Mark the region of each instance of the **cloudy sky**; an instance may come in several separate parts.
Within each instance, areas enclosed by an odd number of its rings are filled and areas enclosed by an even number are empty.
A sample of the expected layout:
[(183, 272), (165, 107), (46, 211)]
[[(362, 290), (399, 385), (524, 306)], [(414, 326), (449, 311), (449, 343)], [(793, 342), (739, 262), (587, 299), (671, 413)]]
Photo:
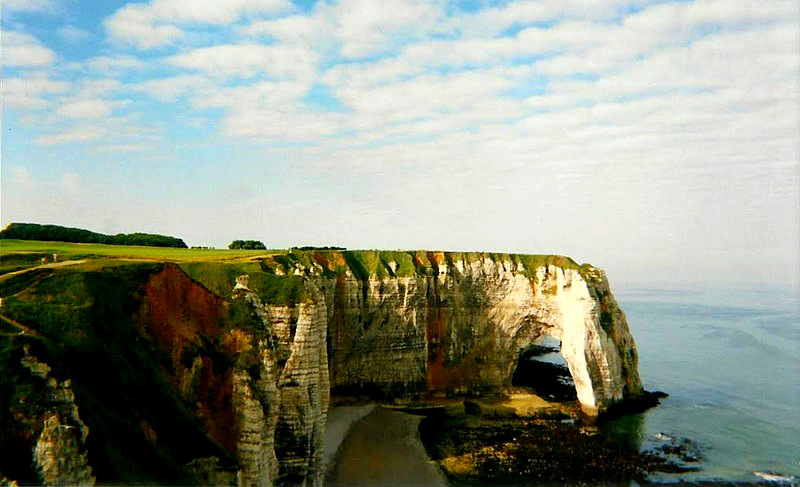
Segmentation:
[(143, 231), (181, 236), (191, 245), (225, 246), (233, 238), (257, 238), (272, 246), (337, 244), (353, 248), (421, 248), (567, 254), (605, 268), (613, 282), (790, 282), (800, 275), (800, 19), (797, 0), (594, 1), (540, 0), (501, 1), (391, 0), (152, 0), (148, 1), (2, 0), (2, 225), (15, 221), (63, 224), (109, 233)]

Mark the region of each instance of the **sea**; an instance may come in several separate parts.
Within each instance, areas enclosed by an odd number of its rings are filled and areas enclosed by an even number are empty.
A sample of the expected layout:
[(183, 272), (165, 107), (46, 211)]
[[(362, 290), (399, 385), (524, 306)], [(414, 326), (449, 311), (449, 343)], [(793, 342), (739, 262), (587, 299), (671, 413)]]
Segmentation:
[(800, 485), (800, 291), (797, 287), (773, 288), (755, 288), (708, 286), (682, 289), (614, 289), (614, 293), (627, 318), (639, 352), (639, 369), (646, 389), (670, 394), (658, 406), (643, 413), (623, 417), (605, 424), (603, 430), (643, 449), (655, 449), (671, 444), (689, 445), (700, 461), (693, 464), (699, 469), (690, 473), (660, 475), (652, 479), (665, 482), (694, 481), (756, 482), (767, 480), (792, 485)]

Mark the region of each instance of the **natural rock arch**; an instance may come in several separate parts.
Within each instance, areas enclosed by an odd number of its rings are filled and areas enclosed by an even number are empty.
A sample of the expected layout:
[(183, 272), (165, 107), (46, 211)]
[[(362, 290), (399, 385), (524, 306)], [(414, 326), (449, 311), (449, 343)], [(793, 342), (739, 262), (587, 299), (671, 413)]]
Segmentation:
[(560, 341), (548, 334), (544, 334), (535, 340), (533, 345), (522, 350), (515, 365), (515, 369), (512, 374), (512, 380), (511, 384), (513, 388), (522, 388), (532, 391), (546, 400), (560, 402), (577, 400), (577, 395), (573, 381), (565, 360), (560, 350)]
[(414, 394), (423, 391), (436, 394), (485, 394), (509, 388), (519, 354), (542, 334), (548, 333), (562, 340), (562, 351), (574, 381), (579, 402), (587, 414), (596, 415), (614, 403), (642, 393), (635, 346), (623, 314), (614, 300), (603, 272), (589, 267), (580, 270), (553, 265), (539, 266), (532, 275), (518, 264), (487, 258), (467, 262), (441, 259), (435, 273), (405, 277), (370, 277), (365, 280), (352, 276), (339, 276), (335, 285), (327, 285), (330, 306), (331, 384), (337, 388), (359, 391), (380, 390)]
[(509, 381), (521, 352), (541, 336), (547, 334), (561, 341), (561, 351), (574, 382), (578, 400), (586, 414), (595, 415), (625, 398), (640, 396), (643, 392), (638, 370), (638, 355), (624, 315), (611, 294), (605, 275), (594, 268), (586, 280), (578, 271), (552, 266), (538, 268), (535, 278), (528, 283), (533, 293), (512, 305), (526, 311), (525, 315), (509, 328), (511, 340), (508, 359)]

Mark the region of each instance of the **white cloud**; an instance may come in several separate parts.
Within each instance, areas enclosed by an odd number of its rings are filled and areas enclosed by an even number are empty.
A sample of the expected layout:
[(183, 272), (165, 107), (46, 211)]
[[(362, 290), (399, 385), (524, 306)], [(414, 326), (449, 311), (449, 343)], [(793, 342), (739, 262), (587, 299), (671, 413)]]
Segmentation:
[(85, 61), (84, 65), (92, 71), (108, 75), (115, 75), (122, 74), (133, 71), (143, 70), (147, 68), (147, 63), (136, 57), (128, 55), (119, 55), (115, 56), (98, 56)]
[(296, 104), (298, 99), (306, 93), (307, 86), (291, 81), (263, 81), (261, 82), (229, 88), (216, 89), (212, 91), (195, 93), (190, 95), (193, 104), (198, 107), (219, 107), (237, 109), (268, 107), (273, 110), (284, 110)]
[(113, 107), (113, 103), (108, 100), (95, 98), (89, 99), (80, 99), (68, 101), (58, 108), (56, 112), (60, 115), (70, 118), (97, 118), (106, 117), (111, 114)]
[(53, 51), (41, 44), (38, 39), (27, 33), (3, 30), (0, 34), (2, 38), (2, 63), (4, 66), (19, 67), (41, 67), (51, 65), (55, 60), (56, 56)]
[(199, 2), (192, 0), (153, 0), (143, 4), (130, 4), (120, 9), (105, 21), (105, 25), (112, 38), (144, 49), (148, 49), (171, 44), (184, 35), (184, 31), (178, 26), (188, 24), (227, 25), (235, 21), (245, 14), (265, 14), (272, 15), (291, 10), (294, 6), (287, 0), (219, 0), (211, 2)]
[(397, 56), (384, 58), (371, 63), (340, 64), (329, 69), (324, 73), (322, 79), (330, 85), (371, 86), (428, 73), (433, 67), (443, 67), (454, 68), (492, 66), (508, 60), (512, 56), (520, 52), (520, 44), (513, 39), (509, 38), (491, 39), (482, 38), (478, 39), (440, 40), (414, 43), (403, 48)]
[(387, 121), (411, 119), (430, 114), (458, 112), (488, 98), (492, 98), (513, 87), (516, 81), (530, 73), (530, 67), (507, 67), (503, 66), (484, 70), (474, 70), (443, 75), (428, 75), (398, 82), (369, 87), (345, 84), (340, 85), (335, 88), (336, 95), (359, 113), (381, 115)]
[[(221, 121), (221, 129), (223, 134), (229, 137), (238, 137), (280, 141), (314, 141), (334, 134), (345, 126), (346, 118), (340, 114), (305, 112), (299, 100), (306, 92), (309, 86), (295, 81), (262, 81), (255, 83), (236, 87), (201, 91), (195, 90), (189, 96), (192, 105), (201, 108), (223, 108), (225, 113)], [(155, 93), (164, 94), (164, 86)], [(167, 94), (171, 94), (171, 88), (167, 88)], [(179, 79), (173, 82), (180, 84)]]
[(76, 44), (86, 41), (89, 37), (89, 32), (71, 25), (66, 25), (57, 29), (58, 35), (65, 41), (69, 43)]
[(437, 28), (440, 21), (444, 16), (444, 3), (439, 1), (426, 2), (417, 0), (342, 0), (332, 8), (329, 14), (335, 26), (335, 35), (341, 43), (341, 55), (351, 58), (359, 58), (378, 53), (395, 46), (398, 42), (408, 42), (428, 33)]
[(22, 166), (15, 166), (10, 169), (10, 173), (11, 177), (7, 178), (7, 182), (12, 183), (19, 186), (26, 187), (31, 187), (35, 185), (35, 182), (31, 176), (29, 171), (26, 167)]
[(70, 119), (81, 119), (104, 118), (110, 116), (114, 108), (125, 106), (129, 104), (129, 100), (116, 100), (112, 98), (122, 85), (118, 80), (100, 78), (96, 79), (88, 78), (80, 81), (73, 86), (73, 92), (54, 100), (56, 107), (52, 112), (56, 115)]
[(222, 122), (222, 130), (224, 135), (231, 137), (245, 137), (275, 141), (291, 141), (316, 142), (341, 130), (344, 126), (342, 116), (337, 114), (318, 114), (296, 110), (277, 110), (266, 107), (248, 107), (241, 106), (229, 110)]
[(589, 3), (583, 0), (524, 0), (514, 2), (509, 2), (497, 7), (484, 8), (474, 13), (454, 16), (446, 21), (444, 27), (449, 31), (460, 32), (468, 36), (476, 36), (496, 35), (512, 27), (529, 26), (539, 23), (563, 20), (608, 21), (618, 16), (622, 10), (645, 2), (625, 0), (597, 0)]
[(200, 75), (181, 75), (167, 78), (153, 79), (136, 84), (132, 84), (128, 87), (135, 91), (143, 92), (156, 99), (163, 102), (173, 102), (185, 96), (202, 96), (213, 93), (213, 87), (211, 82), (207, 77)]
[(42, 12), (51, 13), (56, 11), (56, 7), (52, 0), (4, 0), (2, 6), (4, 13), (15, 12)]
[(4, 79), (0, 85), (2, 88), (3, 104), (7, 106), (34, 108), (32, 107), (44, 107), (48, 105), (48, 95), (63, 93), (70, 88), (70, 84), (62, 81), (53, 80), (43, 76), (28, 76), (24, 77), (13, 77)]
[(307, 79), (315, 75), (316, 53), (306, 48), (298, 46), (272, 46), (256, 44), (236, 44), (234, 45), (219, 45), (211, 47), (197, 49), (170, 57), (164, 61), (178, 67), (204, 72), (213, 77), (227, 77), (232, 76), (251, 77), (261, 73), (280, 78), (294, 78)]
[(143, 152), (153, 149), (149, 145), (141, 143), (118, 143), (113, 144), (106, 144), (97, 146), (92, 150), (96, 153), (102, 153), (115, 154), (128, 153)]
[(762, 23), (783, 22), (797, 16), (800, 9), (797, 3), (791, 0), (774, 0), (768, 3), (756, 0), (741, 0), (733, 3), (723, 0), (700, 0), (694, 2), (666, 3), (653, 6), (625, 18), (624, 25), (641, 33), (676, 34), (686, 34), (701, 26), (715, 26), (740, 27)]
[(318, 46), (326, 41), (331, 35), (332, 26), (327, 20), (319, 16), (292, 15), (272, 20), (254, 22), (242, 29), (243, 33), (250, 36), (267, 36), (275, 39), (281, 43), (294, 44), (314, 45)]
[(103, 137), (107, 134), (107, 130), (99, 126), (91, 126), (75, 126), (58, 133), (43, 135), (36, 138), (35, 141), (38, 145), (47, 146), (57, 145), (71, 143), (81, 143), (94, 141)]
[[(597, 255), (653, 254), (642, 261), (676, 249), (699, 256), (717, 242), (747, 250), (796, 240), (797, 216), (800, 107), (798, 52), (798, 5), (796, 1), (716, 0), (649, 2), (642, 0), (529, 0), (477, 3), (485, 7), (474, 13), (461, 12), (457, 2), (321, 0), (308, 10), (295, 9), (287, 0), (210, 2), (154, 0), (127, 5), (105, 22), (110, 39), (141, 48), (164, 47), (157, 58), (133, 55), (118, 44), (97, 48), (92, 59), (64, 67), (52, 52), (37, 59), (49, 76), (28, 69), (3, 81), (3, 104), (32, 107), (25, 127), (40, 146), (74, 143), (102, 159), (124, 153), (133, 160), (171, 153), (176, 164), (192, 164), (181, 145), (159, 134), (165, 119), (186, 137), (198, 132), (220, 136), (181, 142), (195, 150), (202, 144), (230, 143), (238, 148), (225, 165), (282, 194), (259, 206), (264, 221), (278, 222), (299, 238), (340, 239), (342, 228), (353, 228), (348, 245), (449, 246), (574, 253), (590, 261)], [(114, 115), (118, 108), (144, 94), (171, 106), (150, 114), (152, 102), (129, 105), (125, 116)], [(369, 215), (368, 231), (343, 215)], [(300, 208), (309, 224), (291, 231)], [(61, 197), (58, 177), (46, 184), (51, 193)], [(47, 49), (29, 35), (16, 43)], [(298, 176), (274, 183), (283, 168)], [(82, 172), (64, 185), (85, 183)], [(319, 219), (319, 200), (331, 208)], [(242, 211), (257, 204), (236, 199)], [(309, 193), (322, 195), (312, 204), (305, 199)], [(233, 228), (219, 215), (218, 228)], [(417, 235), (447, 235), (422, 241)]]
[(129, 5), (105, 22), (106, 27), (111, 37), (119, 41), (135, 45), (141, 49), (149, 49), (169, 44), (183, 36), (183, 31), (174, 25), (170, 24), (155, 24), (138, 11), (128, 12)]

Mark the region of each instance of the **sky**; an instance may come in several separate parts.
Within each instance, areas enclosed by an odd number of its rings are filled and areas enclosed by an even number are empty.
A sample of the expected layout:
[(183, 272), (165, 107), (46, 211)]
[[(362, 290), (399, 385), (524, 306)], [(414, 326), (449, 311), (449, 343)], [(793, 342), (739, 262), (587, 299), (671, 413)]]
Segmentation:
[(190, 245), (225, 247), (232, 239), (258, 239), (273, 248), (307, 245), (338, 245), (353, 248), (465, 250), (562, 254), (604, 268), (613, 283), (666, 283), (791, 284), (800, 281), (800, 10), (797, 0), (591, 1), (559, 0), (484, 1), (408, 0), (148, 0), (2, 0), (2, 111), (1, 222), (51, 223), (109, 233), (140, 231), (181, 237)]

